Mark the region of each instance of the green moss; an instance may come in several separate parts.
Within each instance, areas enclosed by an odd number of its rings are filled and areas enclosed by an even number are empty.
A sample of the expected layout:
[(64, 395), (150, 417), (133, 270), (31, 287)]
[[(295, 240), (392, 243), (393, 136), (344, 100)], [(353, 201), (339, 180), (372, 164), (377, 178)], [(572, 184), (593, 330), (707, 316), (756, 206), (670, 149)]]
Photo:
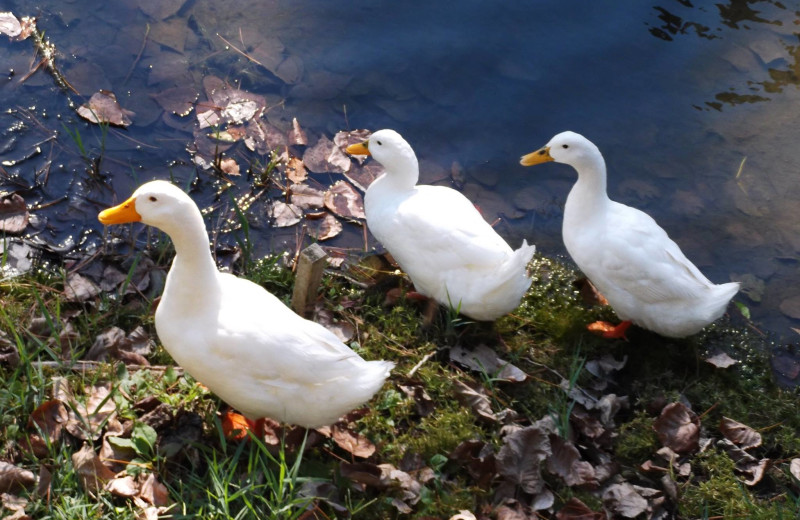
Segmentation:
[(619, 425), (619, 434), (615, 442), (615, 451), (621, 462), (630, 465), (638, 465), (651, 457), (661, 447), (656, 434), (653, 429), (653, 418), (643, 411), (637, 411), (632, 420)]

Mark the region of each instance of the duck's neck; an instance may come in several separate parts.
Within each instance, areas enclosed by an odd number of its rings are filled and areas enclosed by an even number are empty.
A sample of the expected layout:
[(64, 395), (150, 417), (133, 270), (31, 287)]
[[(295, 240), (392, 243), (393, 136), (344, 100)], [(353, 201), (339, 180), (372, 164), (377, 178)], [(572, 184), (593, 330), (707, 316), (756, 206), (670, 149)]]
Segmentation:
[(605, 161), (599, 151), (595, 153), (590, 153), (583, 157), (572, 166), (578, 171), (578, 179), (570, 192), (565, 209), (565, 226), (568, 219), (584, 220), (588, 214), (596, 218), (601, 216), (609, 205), (610, 200), (607, 194), (606, 169)]
[(169, 229), (163, 229), (172, 239), (176, 253), (167, 281), (171, 294), (182, 294), (188, 297), (194, 297), (199, 291), (208, 294), (218, 291), (218, 271), (209, 248), (207, 232), (201, 215), (197, 207), (191, 207), (195, 211), (188, 212), (185, 218), (176, 220), (169, 225)]
[(378, 189), (387, 189), (396, 192), (408, 191), (415, 187), (419, 179), (419, 166), (418, 161), (413, 151), (409, 149), (407, 153), (401, 154), (394, 158), (391, 164), (384, 164), (385, 174), (378, 178), (373, 184), (377, 184)]

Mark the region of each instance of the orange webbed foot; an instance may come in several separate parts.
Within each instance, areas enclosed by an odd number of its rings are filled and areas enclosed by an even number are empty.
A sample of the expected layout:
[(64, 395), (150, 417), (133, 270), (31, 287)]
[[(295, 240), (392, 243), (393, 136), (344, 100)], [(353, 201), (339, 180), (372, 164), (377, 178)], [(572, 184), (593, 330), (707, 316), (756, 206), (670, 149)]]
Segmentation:
[(633, 324), (629, 321), (623, 321), (616, 326), (611, 323), (603, 321), (597, 321), (588, 325), (587, 329), (604, 337), (610, 339), (623, 339), (627, 340), (626, 333), (627, 329)]

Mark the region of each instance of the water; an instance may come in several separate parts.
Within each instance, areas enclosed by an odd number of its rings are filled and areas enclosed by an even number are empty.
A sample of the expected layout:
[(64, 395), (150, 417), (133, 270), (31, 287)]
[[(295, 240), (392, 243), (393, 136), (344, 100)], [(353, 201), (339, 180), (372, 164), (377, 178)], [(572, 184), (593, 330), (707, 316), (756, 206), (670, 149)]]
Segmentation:
[[(145, 180), (172, 176), (187, 185), (195, 178), (197, 200), (225, 215), (231, 200), (214, 174), (196, 169), (186, 148), (192, 142), (197, 118), (166, 115), (152, 97), (170, 88), (192, 86), (201, 94), (203, 77), (218, 76), (275, 104), (266, 117), (283, 130), (295, 116), (313, 139), (345, 129), (393, 127), (406, 137), (422, 160), (424, 182), (454, 183), (476, 202), (489, 220), (502, 217), (497, 229), (516, 247), (526, 237), (548, 255), (565, 255), (560, 232), (562, 206), (576, 174), (563, 164), (524, 169), (517, 160), (567, 128), (582, 133), (598, 145), (608, 162), (610, 196), (651, 213), (713, 282), (747, 279), (747, 292), (736, 297), (751, 310), (755, 325), (795, 344), (800, 323), (800, 243), (797, 128), (800, 15), (777, 2), (732, 0), (702, 5), (687, 1), (569, 2), (365, 2), (346, 4), (324, 0), (219, 3), (137, 0), (97, 5), (78, 0), (40, 3), (36, 13), (24, 2), (10, 2), (5, 8), (20, 16), (38, 14), (40, 26), (60, 52), (56, 63), (81, 96), (63, 92), (41, 71), (20, 83), (32, 60), (31, 43), (0, 40), (3, 55), (0, 100), (13, 111), (0, 116), (0, 158), (8, 175), (1, 187), (20, 191), (30, 204), (53, 204), (36, 212), (36, 235), (49, 245), (91, 251), (103, 242), (95, 213)], [(104, 140), (100, 130), (76, 117), (68, 102), (81, 103), (100, 87), (114, 91), (124, 107), (136, 113), (128, 130), (112, 130)], [(250, 213), (258, 252), (296, 247), (297, 229), (271, 229), (261, 206), (254, 205)], [(86, 174), (87, 164), (63, 128), (78, 129), (92, 157), (105, 145), (100, 171), (110, 177), (109, 187)], [(333, 245), (360, 247), (361, 231), (353, 227)], [(227, 152), (244, 167), (252, 156), (240, 143)], [(230, 48), (226, 40), (279, 73), (280, 78)], [(250, 191), (250, 178), (235, 178), (234, 197)], [(315, 175), (324, 184), (339, 176)], [(273, 188), (264, 198), (280, 194)]]

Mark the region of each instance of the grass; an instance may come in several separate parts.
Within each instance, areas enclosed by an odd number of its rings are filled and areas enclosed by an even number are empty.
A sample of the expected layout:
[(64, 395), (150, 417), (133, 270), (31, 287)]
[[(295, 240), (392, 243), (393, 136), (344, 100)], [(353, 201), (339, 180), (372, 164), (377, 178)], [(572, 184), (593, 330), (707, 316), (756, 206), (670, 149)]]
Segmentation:
[[(573, 418), (575, 403), (567, 391), (594, 383), (584, 363), (606, 354), (629, 359), (608, 391), (628, 396), (632, 407), (618, 412), (610, 449), (628, 481), (653, 486), (651, 478), (638, 469), (661, 446), (651, 428), (660, 404), (685, 398), (701, 417), (702, 428), (714, 435), (722, 415), (759, 429), (765, 440), (757, 455), (777, 461), (760, 485), (747, 488), (728, 454), (713, 447), (691, 457), (692, 476), (677, 480), (680, 496), (675, 511), (679, 518), (794, 518), (799, 513), (798, 484), (785, 469), (788, 459), (800, 456), (798, 392), (773, 385), (762, 339), (726, 321), (684, 341), (667, 340), (643, 331), (629, 331), (630, 342), (602, 340), (584, 331), (585, 323), (614, 316), (606, 309), (583, 305), (572, 283), (577, 274), (561, 263), (537, 256), (532, 264), (535, 282), (519, 309), (490, 326), (461, 323), (459, 316), (445, 310), (426, 328), (418, 304), (404, 300), (389, 308), (383, 305), (385, 286), (361, 287), (342, 277), (324, 277), (324, 305), (358, 329), (350, 346), (369, 359), (391, 359), (398, 365), (392, 378), (371, 401), (369, 412), (352, 427), (375, 443), (377, 451), (367, 462), (409, 469), (421, 465), (430, 468), (429, 478), (421, 480), (408, 514), (400, 514), (395, 504), (403, 490), (351, 484), (339, 471), (341, 462), (360, 462), (330, 439), (316, 440), (303, 450), (288, 442), (270, 447), (258, 441), (231, 443), (220, 434), (218, 399), (178, 370), (133, 370), (117, 362), (86, 371), (73, 369), (98, 334), (114, 324), (128, 331), (141, 324), (154, 335), (150, 302), (137, 295), (103, 295), (83, 304), (63, 300), (63, 273), (40, 273), (0, 283), (0, 326), (21, 356), (17, 366), (0, 365), (0, 441), (4, 447), (2, 459), (37, 472), (44, 466), (53, 473), (49, 497), (30, 494), (27, 512), (36, 518), (136, 518), (138, 510), (130, 500), (104, 492), (93, 498), (83, 490), (70, 461), (83, 442), (65, 433), (61, 441), (48, 444), (46, 454), (35, 456), (25, 449), (30, 413), (51, 397), (54, 377), (65, 378), (77, 399), (97, 382), (110, 380), (119, 420), (130, 429), (113, 443), (137, 453), (128, 474), (155, 472), (168, 489), (172, 518), (449, 518), (461, 510), (490, 511), (497, 480), (480, 484), (464, 465), (449, 456), (464, 441), (481, 442), (496, 452), (502, 444), (502, 425), (485, 421), (455, 399), (457, 382), (477, 384), (487, 392), (495, 411), (511, 408), (524, 426), (551, 414), (565, 439), (580, 435)], [(506, 383), (485, 372), (468, 372), (448, 360), (450, 346), (488, 344), (531, 376), (525, 383)], [(246, 275), (288, 303), (294, 278), (278, 256), (251, 261)], [(547, 483), (556, 495), (555, 511), (573, 495), (599, 510), (603, 502), (589, 490), (573, 489), (551, 475)], [(742, 363), (722, 371), (700, 361), (707, 352), (720, 347)], [(155, 397), (162, 410), (162, 422), (146, 423), (142, 404)], [(169, 261), (169, 250), (162, 243), (150, 251), (162, 266)], [(160, 348), (149, 358), (153, 364), (171, 365), (170, 356)], [(426, 406), (406, 390), (416, 385), (431, 401)], [(332, 495), (323, 500), (308, 498), (308, 489), (325, 489)], [(38, 316), (46, 333), (31, 331), (30, 322)], [(128, 259), (128, 283), (140, 258)]]

